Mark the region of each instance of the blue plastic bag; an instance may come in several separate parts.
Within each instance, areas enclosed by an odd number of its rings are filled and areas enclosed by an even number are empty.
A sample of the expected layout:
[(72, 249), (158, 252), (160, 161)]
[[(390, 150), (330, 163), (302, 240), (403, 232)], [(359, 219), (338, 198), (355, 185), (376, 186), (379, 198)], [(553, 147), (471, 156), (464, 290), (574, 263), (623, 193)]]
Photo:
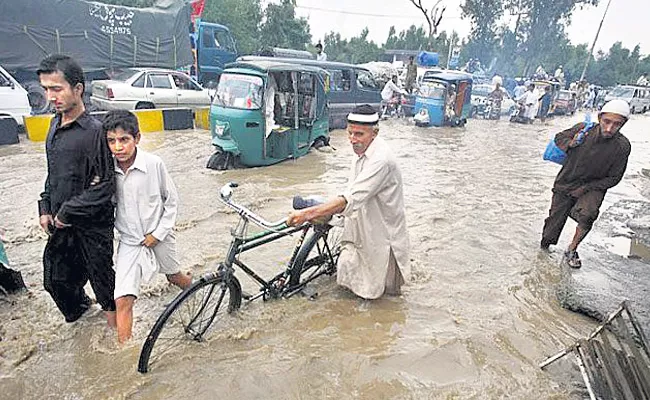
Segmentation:
[[(564, 151), (557, 146), (555, 142), (555, 138), (552, 138), (548, 144), (543, 155), (543, 159), (549, 161), (562, 165), (563, 165), (566, 159), (567, 155)], [(588, 112), (585, 116), (584, 126), (582, 130), (578, 133), (577, 142), (578, 146), (584, 140), (584, 136), (587, 131), (593, 127), (594, 123), (591, 121), (591, 117)]]

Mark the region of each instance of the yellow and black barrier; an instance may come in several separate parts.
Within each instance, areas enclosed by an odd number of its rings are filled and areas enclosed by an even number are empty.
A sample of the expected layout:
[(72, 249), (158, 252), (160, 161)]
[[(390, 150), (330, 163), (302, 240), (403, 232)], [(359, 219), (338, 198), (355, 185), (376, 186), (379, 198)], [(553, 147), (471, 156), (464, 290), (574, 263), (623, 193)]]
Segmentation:
[[(173, 109), (159, 109), (137, 110), (132, 111), (136, 116), (138, 120), (141, 132), (157, 132), (168, 130), (193, 129), (195, 121), (199, 119), (195, 117), (195, 111), (188, 108), (175, 108)], [(25, 129), (28, 139), (32, 141), (40, 142), (45, 141), (53, 114), (44, 115), (28, 116), (24, 117)], [(196, 114), (202, 113), (206, 113), (205, 122), (209, 120), (209, 108), (207, 114), (203, 109), (197, 109)], [(94, 112), (90, 114), (100, 118), (107, 112)], [(209, 122), (206, 122), (208, 128), (205, 128), (197, 123), (197, 128), (205, 129), (209, 128)]]
[(203, 108), (199, 108), (195, 110), (195, 118), (194, 122), (195, 128), (199, 129), (210, 130), (210, 107), (205, 107)]

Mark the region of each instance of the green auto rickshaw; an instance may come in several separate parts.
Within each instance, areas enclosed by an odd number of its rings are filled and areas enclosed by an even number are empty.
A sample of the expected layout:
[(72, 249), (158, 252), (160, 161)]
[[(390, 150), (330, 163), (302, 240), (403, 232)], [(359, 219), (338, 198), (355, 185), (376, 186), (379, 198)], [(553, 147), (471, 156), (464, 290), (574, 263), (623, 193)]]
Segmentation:
[(208, 161), (207, 168), (222, 170), (239, 167), (267, 166), (292, 158), (297, 158), (307, 154), (310, 148), (329, 144), (329, 115), (326, 90), (327, 72), (321, 68), (274, 61), (242, 61), (228, 65), (222, 74), (210, 110), (210, 122), (212, 141), (216, 151)]

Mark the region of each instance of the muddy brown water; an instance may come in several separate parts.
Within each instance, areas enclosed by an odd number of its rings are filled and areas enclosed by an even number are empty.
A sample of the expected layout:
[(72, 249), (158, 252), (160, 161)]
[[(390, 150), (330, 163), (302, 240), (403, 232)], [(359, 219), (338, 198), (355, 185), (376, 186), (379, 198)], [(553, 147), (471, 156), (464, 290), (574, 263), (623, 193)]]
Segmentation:
[[(555, 118), (546, 125), (523, 126), (501, 121), (470, 121), (465, 129), (417, 128), (403, 121), (383, 121), (380, 134), (389, 142), (398, 159), (403, 174), (414, 275), (402, 296), (366, 302), (337, 287), (333, 278), (326, 277), (314, 285), (319, 294), (315, 302), (303, 297), (248, 304), (206, 343), (188, 344), (144, 375), (135, 372), (140, 345), (165, 305), (179, 292), (159, 277), (144, 289), (135, 309), (135, 340), (124, 349), (116, 347), (114, 336), (96, 311), (74, 324), (65, 324), (42, 285), (41, 255), (46, 239), (37, 226), (37, 201), (45, 176), (44, 145), (23, 140), (20, 145), (0, 147), (0, 228), (6, 229), (7, 253), (14, 267), (22, 272), (30, 292), (0, 302), (0, 397), (10, 399), (211, 399), (222, 397), (241, 399), (496, 399), (505, 398), (580, 399), (576, 368), (566, 360), (546, 371), (539, 370), (538, 363), (592, 330), (596, 322), (560, 308), (553, 292), (560, 275), (557, 258), (538, 252), (539, 233), (551, 199), (550, 189), (557, 167), (540, 159), (543, 149), (551, 135), (581, 118)], [(209, 271), (225, 254), (237, 216), (217, 202), (219, 187), (230, 180), (240, 184), (233, 197), (272, 221), (287, 215), (293, 194), (335, 195), (345, 188), (352, 153), (344, 131), (332, 131), (333, 151), (314, 151), (303, 158), (269, 167), (220, 172), (204, 169), (210, 153), (209, 134), (202, 130), (145, 134), (142, 147), (163, 157), (182, 197), (176, 233), (182, 266), (196, 275)], [(634, 182), (648, 162), (650, 117), (635, 116), (625, 128), (634, 148), (625, 180), (607, 195), (606, 206), (619, 199), (641, 197)], [(245, 261), (267, 278), (282, 269), (296, 238), (290, 238), (247, 255)], [(256, 288), (239, 270), (237, 274), (247, 291)], [(572, 229), (566, 229), (561, 242), (567, 244)]]

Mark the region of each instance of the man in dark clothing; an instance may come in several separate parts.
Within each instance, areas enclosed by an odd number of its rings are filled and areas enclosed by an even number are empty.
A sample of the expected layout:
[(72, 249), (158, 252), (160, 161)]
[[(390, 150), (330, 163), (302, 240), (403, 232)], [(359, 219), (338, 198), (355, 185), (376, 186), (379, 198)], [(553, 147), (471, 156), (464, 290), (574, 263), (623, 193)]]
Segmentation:
[(546, 118), (548, 115), (550, 109), (551, 103), (551, 97), (550, 90), (551, 90), (550, 86), (546, 86), (545, 88), (545, 92), (540, 99), (541, 104), (540, 111), (540, 119), (542, 123), (544, 123)]
[(39, 78), (48, 99), (56, 109), (56, 116), (52, 120), (46, 142), (48, 173), (39, 205), (40, 225), (49, 235), (43, 258), (44, 266), (44, 287), (50, 294), (67, 322), (74, 322), (92, 305), (83, 288), (89, 280), (98, 302), (106, 314), (109, 325), (115, 326), (115, 304), (113, 299), (115, 280), (115, 275), (112, 267), (114, 207), (112, 198), (115, 192), (114, 164), (100, 122), (86, 112), (82, 98), (84, 87), (84, 76), (81, 67), (68, 56), (54, 55), (43, 60), (38, 71)]
[(567, 264), (574, 268), (581, 268), (581, 262), (577, 252), (577, 247), (591, 229), (599, 214), (599, 210), (607, 190), (617, 185), (623, 177), (631, 149), (628, 139), (619, 132), (628, 119), (630, 111), (627, 103), (622, 100), (612, 100), (604, 106), (599, 115), (599, 123), (583, 134), (580, 133), (584, 126), (583, 122), (557, 134), (555, 138), (556, 145), (567, 153), (566, 160), (555, 181), (553, 189), (553, 196), (549, 216), (545, 221), (541, 243), (542, 249), (547, 249), (552, 243), (556, 245), (566, 221), (569, 216), (578, 223), (572, 242), (565, 254)]

